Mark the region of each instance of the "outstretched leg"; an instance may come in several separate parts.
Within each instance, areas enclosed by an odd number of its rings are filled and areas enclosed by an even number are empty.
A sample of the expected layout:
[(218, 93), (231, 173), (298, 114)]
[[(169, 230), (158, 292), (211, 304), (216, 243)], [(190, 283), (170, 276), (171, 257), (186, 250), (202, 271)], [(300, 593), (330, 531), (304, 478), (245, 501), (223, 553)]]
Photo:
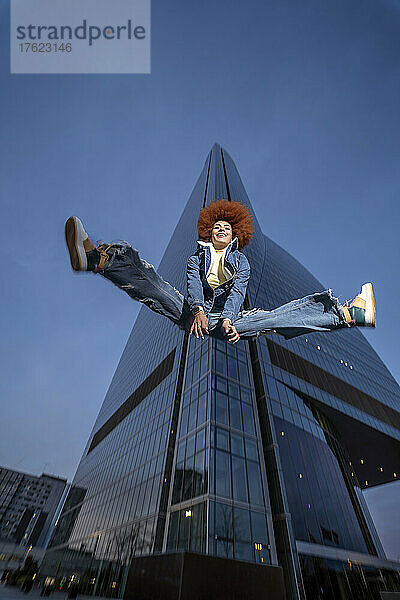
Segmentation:
[(271, 333), (277, 333), (282, 335), (287, 339), (316, 331), (327, 331), (359, 325), (375, 327), (376, 320), (375, 303), (372, 284), (363, 284), (361, 291), (350, 304), (342, 306), (337, 299), (333, 296), (331, 290), (313, 294), (290, 302), (271, 311), (256, 309), (241, 312), (233, 324), (241, 337), (247, 339)]
[(137, 250), (124, 242), (96, 247), (91, 241), (80, 220), (76, 217), (71, 217), (66, 221), (65, 232), (66, 241), (69, 252), (72, 268), (77, 271), (93, 271), (102, 275), (128, 294), (131, 298), (147, 305), (151, 310), (166, 317), (183, 329), (191, 315), (189, 307), (183, 295), (156, 272), (153, 266), (140, 258)]

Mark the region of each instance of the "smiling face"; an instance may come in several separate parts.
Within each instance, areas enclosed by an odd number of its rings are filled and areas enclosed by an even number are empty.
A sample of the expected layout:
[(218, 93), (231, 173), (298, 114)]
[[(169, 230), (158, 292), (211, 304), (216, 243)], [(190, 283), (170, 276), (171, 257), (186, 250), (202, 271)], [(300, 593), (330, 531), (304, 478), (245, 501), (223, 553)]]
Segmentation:
[(216, 250), (224, 249), (232, 240), (233, 234), (231, 225), (225, 221), (217, 221), (214, 225), (211, 234), (211, 241), (214, 246)]

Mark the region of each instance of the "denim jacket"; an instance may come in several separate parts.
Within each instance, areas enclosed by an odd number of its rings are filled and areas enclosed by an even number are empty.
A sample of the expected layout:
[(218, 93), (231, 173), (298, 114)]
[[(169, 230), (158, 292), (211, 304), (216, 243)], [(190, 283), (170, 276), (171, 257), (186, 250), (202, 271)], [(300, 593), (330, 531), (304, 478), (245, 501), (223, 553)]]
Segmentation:
[(236, 318), (243, 303), (250, 274), (250, 266), (245, 255), (238, 251), (238, 241), (235, 237), (226, 249), (223, 267), (228, 279), (223, 283), (214, 289), (208, 283), (207, 276), (211, 268), (214, 248), (211, 242), (198, 241), (198, 246), (195, 254), (188, 259), (187, 268), (187, 297), (189, 305), (192, 310), (199, 306), (203, 307), (206, 315), (212, 312), (221, 312), (220, 319), (228, 318), (233, 322)]

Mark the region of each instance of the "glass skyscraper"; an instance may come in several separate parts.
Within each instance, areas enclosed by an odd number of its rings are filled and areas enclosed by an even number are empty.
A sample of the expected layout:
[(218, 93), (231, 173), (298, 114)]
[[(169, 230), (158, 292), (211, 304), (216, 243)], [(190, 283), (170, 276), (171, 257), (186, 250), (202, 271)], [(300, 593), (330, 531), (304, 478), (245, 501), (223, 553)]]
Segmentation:
[[(276, 335), (234, 345), (210, 339), (197, 340), (143, 306), (137, 318), (86, 447), (42, 567), (42, 574), (53, 574), (63, 587), (79, 581), (81, 592), (122, 598), (131, 559), (138, 555), (185, 551), (283, 567), (287, 598), (332, 599), (374, 598), (378, 590), (392, 590), (399, 586), (399, 564), (387, 560), (360, 490), (400, 477), (400, 396), (397, 382), (357, 328), (321, 334), (317, 333), (287, 341)], [(212, 149), (157, 270), (163, 277), (185, 294), (186, 261), (196, 247), (196, 226), (199, 210), (214, 199), (238, 200), (248, 205), (254, 213), (237, 170), (229, 154), (216, 143)], [(255, 216), (255, 236), (245, 251), (252, 269), (245, 306), (271, 309), (293, 299), (326, 289), (296, 259), (263, 234)]]

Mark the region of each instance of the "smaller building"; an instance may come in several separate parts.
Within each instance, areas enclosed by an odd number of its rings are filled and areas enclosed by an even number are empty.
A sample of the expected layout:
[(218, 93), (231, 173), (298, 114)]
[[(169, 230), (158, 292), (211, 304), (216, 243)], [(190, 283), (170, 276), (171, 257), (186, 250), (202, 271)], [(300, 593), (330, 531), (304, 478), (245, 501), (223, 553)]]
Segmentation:
[(67, 492), (67, 479), (43, 473), (39, 476), (23, 473), (0, 466), (0, 573), (5, 570), (18, 568), (24, 561), (29, 552), (34, 559), (40, 561), (50, 538), (56, 520)]

